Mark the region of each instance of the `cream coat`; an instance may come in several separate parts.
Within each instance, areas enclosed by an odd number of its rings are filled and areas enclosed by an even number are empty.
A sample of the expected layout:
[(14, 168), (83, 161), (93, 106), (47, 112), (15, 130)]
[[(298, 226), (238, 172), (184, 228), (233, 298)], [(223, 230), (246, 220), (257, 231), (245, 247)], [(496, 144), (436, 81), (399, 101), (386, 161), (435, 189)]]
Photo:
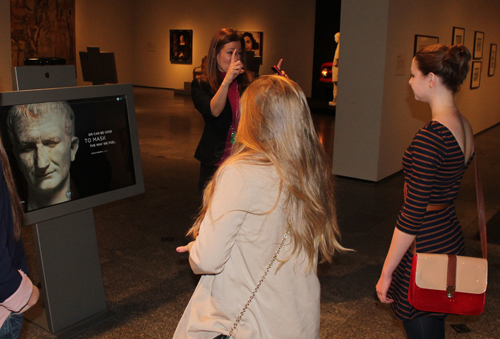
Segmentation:
[[(190, 338), (211, 339), (221, 333), (228, 334), (229, 330), (244, 306), (269, 263), (284, 235), (286, 223), (282, 212), (283, 198), (271, 213), (265, 214), (275, 206), (279, 190), (279, 179), (274, 166), (259, 166), (239, 163), (227, 166), (221, 177), (214, 196), (211, 213), (206, 216), (201, 226), (199, 238), (190, 244), (190, 263), (194, 273), (203, 275), (178, 325), (174, 338)], [(234, 338), (288, 338), (319, 338), (320, 310), (320, 283), (315, 273), (305, 274), (307, 263), (304, 257), (293, 257), (276, 272), (279, 263), (276, 262), (243, 317), (234, 334)], [(278, 258), (285, 258), (292, 248), (288, 238)]]

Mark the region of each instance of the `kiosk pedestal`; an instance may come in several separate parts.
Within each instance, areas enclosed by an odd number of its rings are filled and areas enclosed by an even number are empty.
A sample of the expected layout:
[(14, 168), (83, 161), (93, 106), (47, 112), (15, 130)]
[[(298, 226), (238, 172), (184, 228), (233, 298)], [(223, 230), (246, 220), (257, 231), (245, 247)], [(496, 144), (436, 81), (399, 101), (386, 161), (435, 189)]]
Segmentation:
[(33, 225), (41, 279), (43, 300), (26, 313), (26, 318), (60, 338), (69, 338), (82, 332), (114, 316), (114, 313), (107, 309), (105, 297), (92, 209), (82, 211)]

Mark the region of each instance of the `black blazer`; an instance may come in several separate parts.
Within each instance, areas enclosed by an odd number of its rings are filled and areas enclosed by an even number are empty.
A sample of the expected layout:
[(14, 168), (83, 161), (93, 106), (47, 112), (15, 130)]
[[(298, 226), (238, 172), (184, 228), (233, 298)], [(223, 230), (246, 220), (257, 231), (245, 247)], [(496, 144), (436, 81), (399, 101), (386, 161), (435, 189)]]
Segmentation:
[(212, 115), (210, 107), (210, 102), (214, 95), (209, 84), (205, 81), (195, 79), (192, 81), (191, 92), (192, 98), (195, 108), (201, 113), (204, 120), (205, 126), (194, 156), (199, 161), (208, 165), (215, 165), (220, 161), (223, 155), (228, 132), (232, 122), (232, 111), (229, 99), (226, 100), (226, 104), (221, 114), (217, 117)]

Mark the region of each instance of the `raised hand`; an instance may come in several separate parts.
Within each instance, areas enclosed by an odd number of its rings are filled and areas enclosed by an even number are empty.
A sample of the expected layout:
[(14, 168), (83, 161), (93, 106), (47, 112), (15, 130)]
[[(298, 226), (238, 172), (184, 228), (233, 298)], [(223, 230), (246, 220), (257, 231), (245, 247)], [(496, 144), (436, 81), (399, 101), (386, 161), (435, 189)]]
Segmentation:
[(234, 48), (231, 58), (231, 62), (228, 68), (225, 79), (224, 79), (223, 83), (231, 84), (236, 78), (238, 76), (243, 73), (245, 73), (245, 70), (243, 65), (238, 54), (238, 50)]

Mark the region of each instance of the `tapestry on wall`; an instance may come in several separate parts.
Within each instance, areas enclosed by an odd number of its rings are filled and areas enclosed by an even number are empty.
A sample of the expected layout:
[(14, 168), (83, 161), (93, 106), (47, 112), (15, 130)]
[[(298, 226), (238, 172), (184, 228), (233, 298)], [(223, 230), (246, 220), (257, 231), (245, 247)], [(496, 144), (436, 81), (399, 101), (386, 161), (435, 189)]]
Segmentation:
[(71, 65), (76, 65), (75, 22), (75, 0), (11, 0), (11, 42), (12, 66), (23, 66), (25, 58), (45, 57), (50, 58), (56, 57), (66, 59), (66, 64)]

